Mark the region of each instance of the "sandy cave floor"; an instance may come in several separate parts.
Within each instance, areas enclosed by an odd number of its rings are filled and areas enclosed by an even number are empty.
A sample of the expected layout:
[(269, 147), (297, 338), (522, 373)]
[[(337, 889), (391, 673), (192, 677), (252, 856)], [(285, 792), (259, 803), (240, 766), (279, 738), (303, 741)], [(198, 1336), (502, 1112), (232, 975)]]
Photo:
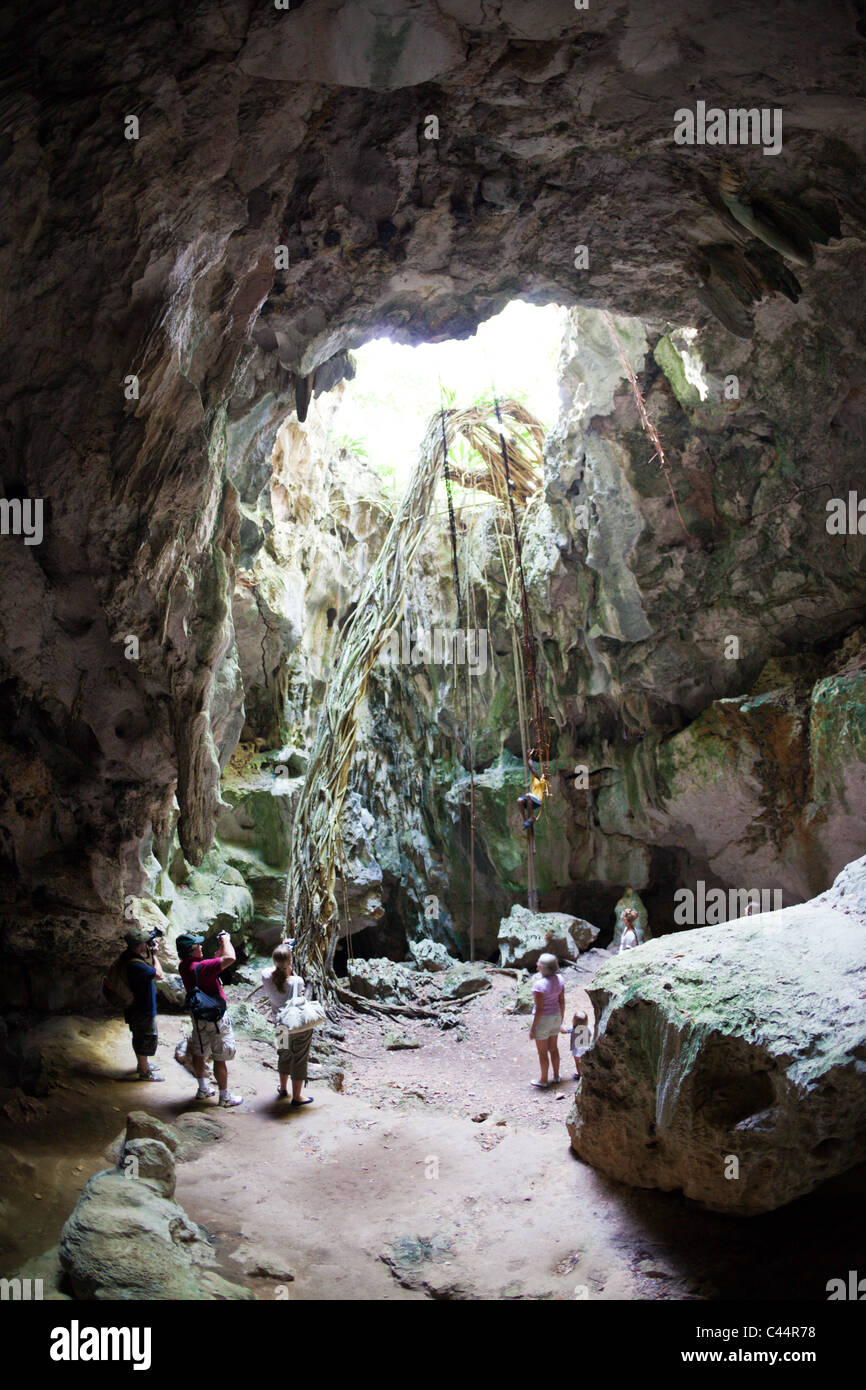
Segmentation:
[[(574, 1084), (563, 1037), (563, 1085), (542, 1093), (527, 1085), (536, 1072), (528, 1017), (504, 1013), (515, 982), (493, 974), (492, 989), (462, 1007), (462, 1028), (442, 1032), (434, 1023), (399, 1021), (398, 1029), (423, 1043), (417, 1050), (384, 1051), (383, 1035), (396, 1026), (363, 1016), (344, 1020), (348, 1066), (342, 1094), (322, 1082), (309, 1083), (315, 1104), (295, 1110), (276, 1105), (275, 1053), (269, 1044), (238, 1035), (238, 1058), (230, 1065), (230, 1085), (244, 1096), (244, 1106), (231, 1112), (191, 1100), (193, 1083), (170, 1055), (187, 1020), (161, 1014), (159, 1057), (166, 1083), (143, 1086), (132, 1081), (127, 1029), (115, 1018), (61, 1018), (42, 1026), (62, 1043), (69, 1067), (24, 1124), (0, 1120), (3, 1186), (0, 1190), (0, 1271), (4, 1276), (54, 1244), (85, 1180), (109, 1162), (108, 1149), (132, 1109), (145, 1109), (169, 1123), (186, 1111), (207, 1109), (219, 1117), (224, 1137), (178, 1167), (177, 1200), (213, 1236), (225, 1276), (254, 1290), (259, 1298), (322, 1299), (745, 1299), (826, 1298), (826, 1281), (856, 1267), (863, 1213), (862, 1170), (845, 1175), (811, 1196), (766, 1217), (743, 1221), (704, 1212), (678, 1195), (627, 1188), (603, 1177), (572, 1154), (564, 1121)], [(587, 998), (573, 989), (568, 1010)]]

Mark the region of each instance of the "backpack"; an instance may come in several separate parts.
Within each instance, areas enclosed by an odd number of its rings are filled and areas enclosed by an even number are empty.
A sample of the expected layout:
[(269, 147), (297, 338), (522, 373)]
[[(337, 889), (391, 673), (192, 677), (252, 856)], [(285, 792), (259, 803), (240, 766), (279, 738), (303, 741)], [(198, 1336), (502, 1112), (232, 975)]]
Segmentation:
[(103, 980), (103, 994), (109, 1004), (125, 1010), (133, 1004), (134, 997), (128, 982), (127, 967), (129, 960), (129, 954), (125, 951), (113, 962)]
[[(202, 1021), (217, 1023), (224, 1016), (227, 1006), (226, 1001), (218, 996), (210, 996), (195, 984), (192, 989), (187, 992), (187, 1005), (193, 1018)], [(195, 980), (195, 972), (193, 968), (193, 977)]]

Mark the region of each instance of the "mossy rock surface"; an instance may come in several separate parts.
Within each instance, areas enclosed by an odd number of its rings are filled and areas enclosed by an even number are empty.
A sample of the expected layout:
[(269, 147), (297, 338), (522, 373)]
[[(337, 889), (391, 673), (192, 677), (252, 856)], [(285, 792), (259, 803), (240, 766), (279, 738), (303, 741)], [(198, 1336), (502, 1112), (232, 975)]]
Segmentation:
[[(609, 960), (597, 973), (588, 991), (598, 1023), (594, 1044), (582, 1058), (582, 1079), (568, 1123), (574, 1149), (587, 1161), (616, 1180), (637, 1186), (676, 1190), (714, 1210), (751, 1215), (775, 1209), (866, 1159), (866, 1071), (859, 1060), (866, 1052), (866, 1025), (862, 997), (866, 984), (866, 857), (847, 866), (827, 892), (808, 902), (774, 912), (663, 937)], [(738, 1181), (729, 1179), (724, 1156), (737, 1156)]]

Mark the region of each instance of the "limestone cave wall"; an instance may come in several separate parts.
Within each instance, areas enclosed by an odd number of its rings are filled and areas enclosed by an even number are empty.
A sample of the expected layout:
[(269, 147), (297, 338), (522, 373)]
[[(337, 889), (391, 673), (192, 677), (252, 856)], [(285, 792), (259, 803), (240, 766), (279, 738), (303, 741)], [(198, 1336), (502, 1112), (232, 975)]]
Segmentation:
[[(643, 380), (668, 442), (691, 540), (683, 536), (622, 384), (583, 422), (579, 395), (552, 448), (532, 567), (561, 758), (584, 757), (596, 782), (585, 834), (569, 841), (568, 873), (613, 883), (602, 846), (629, 853), (629, 880), (651, 873), (650, 843), (726, 875), (743, 836), (713, 839), (684, 766), (691, 756), (710, 767), (732, 731), (764, 822), (749, 872), (767, 872), (766, 758), (750, 732), (769, 719), (776, 749), (809, 723), (809, 781), (785, 788), (777, 854), (793, 894), (816, 888), (859, 833), (857, 758), (837, 760), (839, 739), (858, 747), (851, 647), (831, 655), (862, 616), (861, 539), (820, 536), (819, 484), (846, 496), (862, 431), (863, 24), (850, 4), (829, 5), (825, 24), (807, 4), (770, 16), (750, 4), (625, 3), (615, 14), (558, 0), (299, 1), (287, 12), (238, 0), (184, 7), (148, 0), (132, 9), (12, 2), (0, 18), (4, 51), (0, 340), (9, 369), (0, 388), (0, 474), (5, 499), (41, 499), (45, 534), (37, 546), (12, 533), (1, 539), (0, 730), (3, 998), (19, 1006), (61, 1008), (94, 992), (130, 900), (152, 892), (176, 835), (185, 864), (199, 872), (224, 811), (220, 782), (247, 720), (265, 741), (275, 741), (292, 622), (263, 641), (263, 678), (240, 697), (261, 591), (287, 581), (257, 558), (274, 519), (260, 502), (278, 426), (351, 372), (347, 351), (379, 329), (411, 342), (464, 335), (515, 296), (616, 310), (648, 325)], [(674, 108), (700, 98), (784, 111), (785, 146), (776, 158), (748, 145), (732, 151), (738, 175), (818, 232), (795, 275), (780, 253), (750, 239), (719, 193), (722, 150), (672, 144)], [(671, 328), (699, 326), (708, 374), (741, 377), (739, 407), (689, 399)], [(715, 702), (746, 695), (772, 659), (790, 693), (740, 713)], [(637, 778), (659, 781), (667, 808), (635, 828)], [(416, 814), (432, 846), (447, 789)], [(571, 515), (580, 497), (604, 509), (584, 536)], [(726, 663), (718, 644), (730, 629), (742, 636), (740, 664)], [(824, 819), (797, 866), (795, 842)], [(566, 850), (543, 891), (561, 891)], [(308, 695), (286, 689), (303, 722)], [(484, 851), (507, 885), (496, 845)]]

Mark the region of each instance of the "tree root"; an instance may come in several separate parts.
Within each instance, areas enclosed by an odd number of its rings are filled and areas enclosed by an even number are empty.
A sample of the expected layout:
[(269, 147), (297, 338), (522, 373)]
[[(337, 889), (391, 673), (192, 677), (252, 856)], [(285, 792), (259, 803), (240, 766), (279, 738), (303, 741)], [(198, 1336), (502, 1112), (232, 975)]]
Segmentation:
[[(389, 1016), (400, 1016), (438, 1021), (442, 1011), (436, 1012), (408, 1004), (389, 1004), (360, 996), (347, 989), (337, 986), (336, 994), (340, 1001), (355, 1010), (375, 1015), (380, 1013)], [(476, 993), (459, 998), (441, 1001), (441, 1009), (449, 1009), (462, 1006), (478, 997)]]
[(360, 1012), (374, 1014), (382, 1013), (388, 1016), (404, 1016), (410, 1018), (429, 1019), (434, 1020), (438, 1019), (439, 1015), (412, 1005), (389, 1004), (364, 998), (337, 985), (336, 994), (339, 1000)]

